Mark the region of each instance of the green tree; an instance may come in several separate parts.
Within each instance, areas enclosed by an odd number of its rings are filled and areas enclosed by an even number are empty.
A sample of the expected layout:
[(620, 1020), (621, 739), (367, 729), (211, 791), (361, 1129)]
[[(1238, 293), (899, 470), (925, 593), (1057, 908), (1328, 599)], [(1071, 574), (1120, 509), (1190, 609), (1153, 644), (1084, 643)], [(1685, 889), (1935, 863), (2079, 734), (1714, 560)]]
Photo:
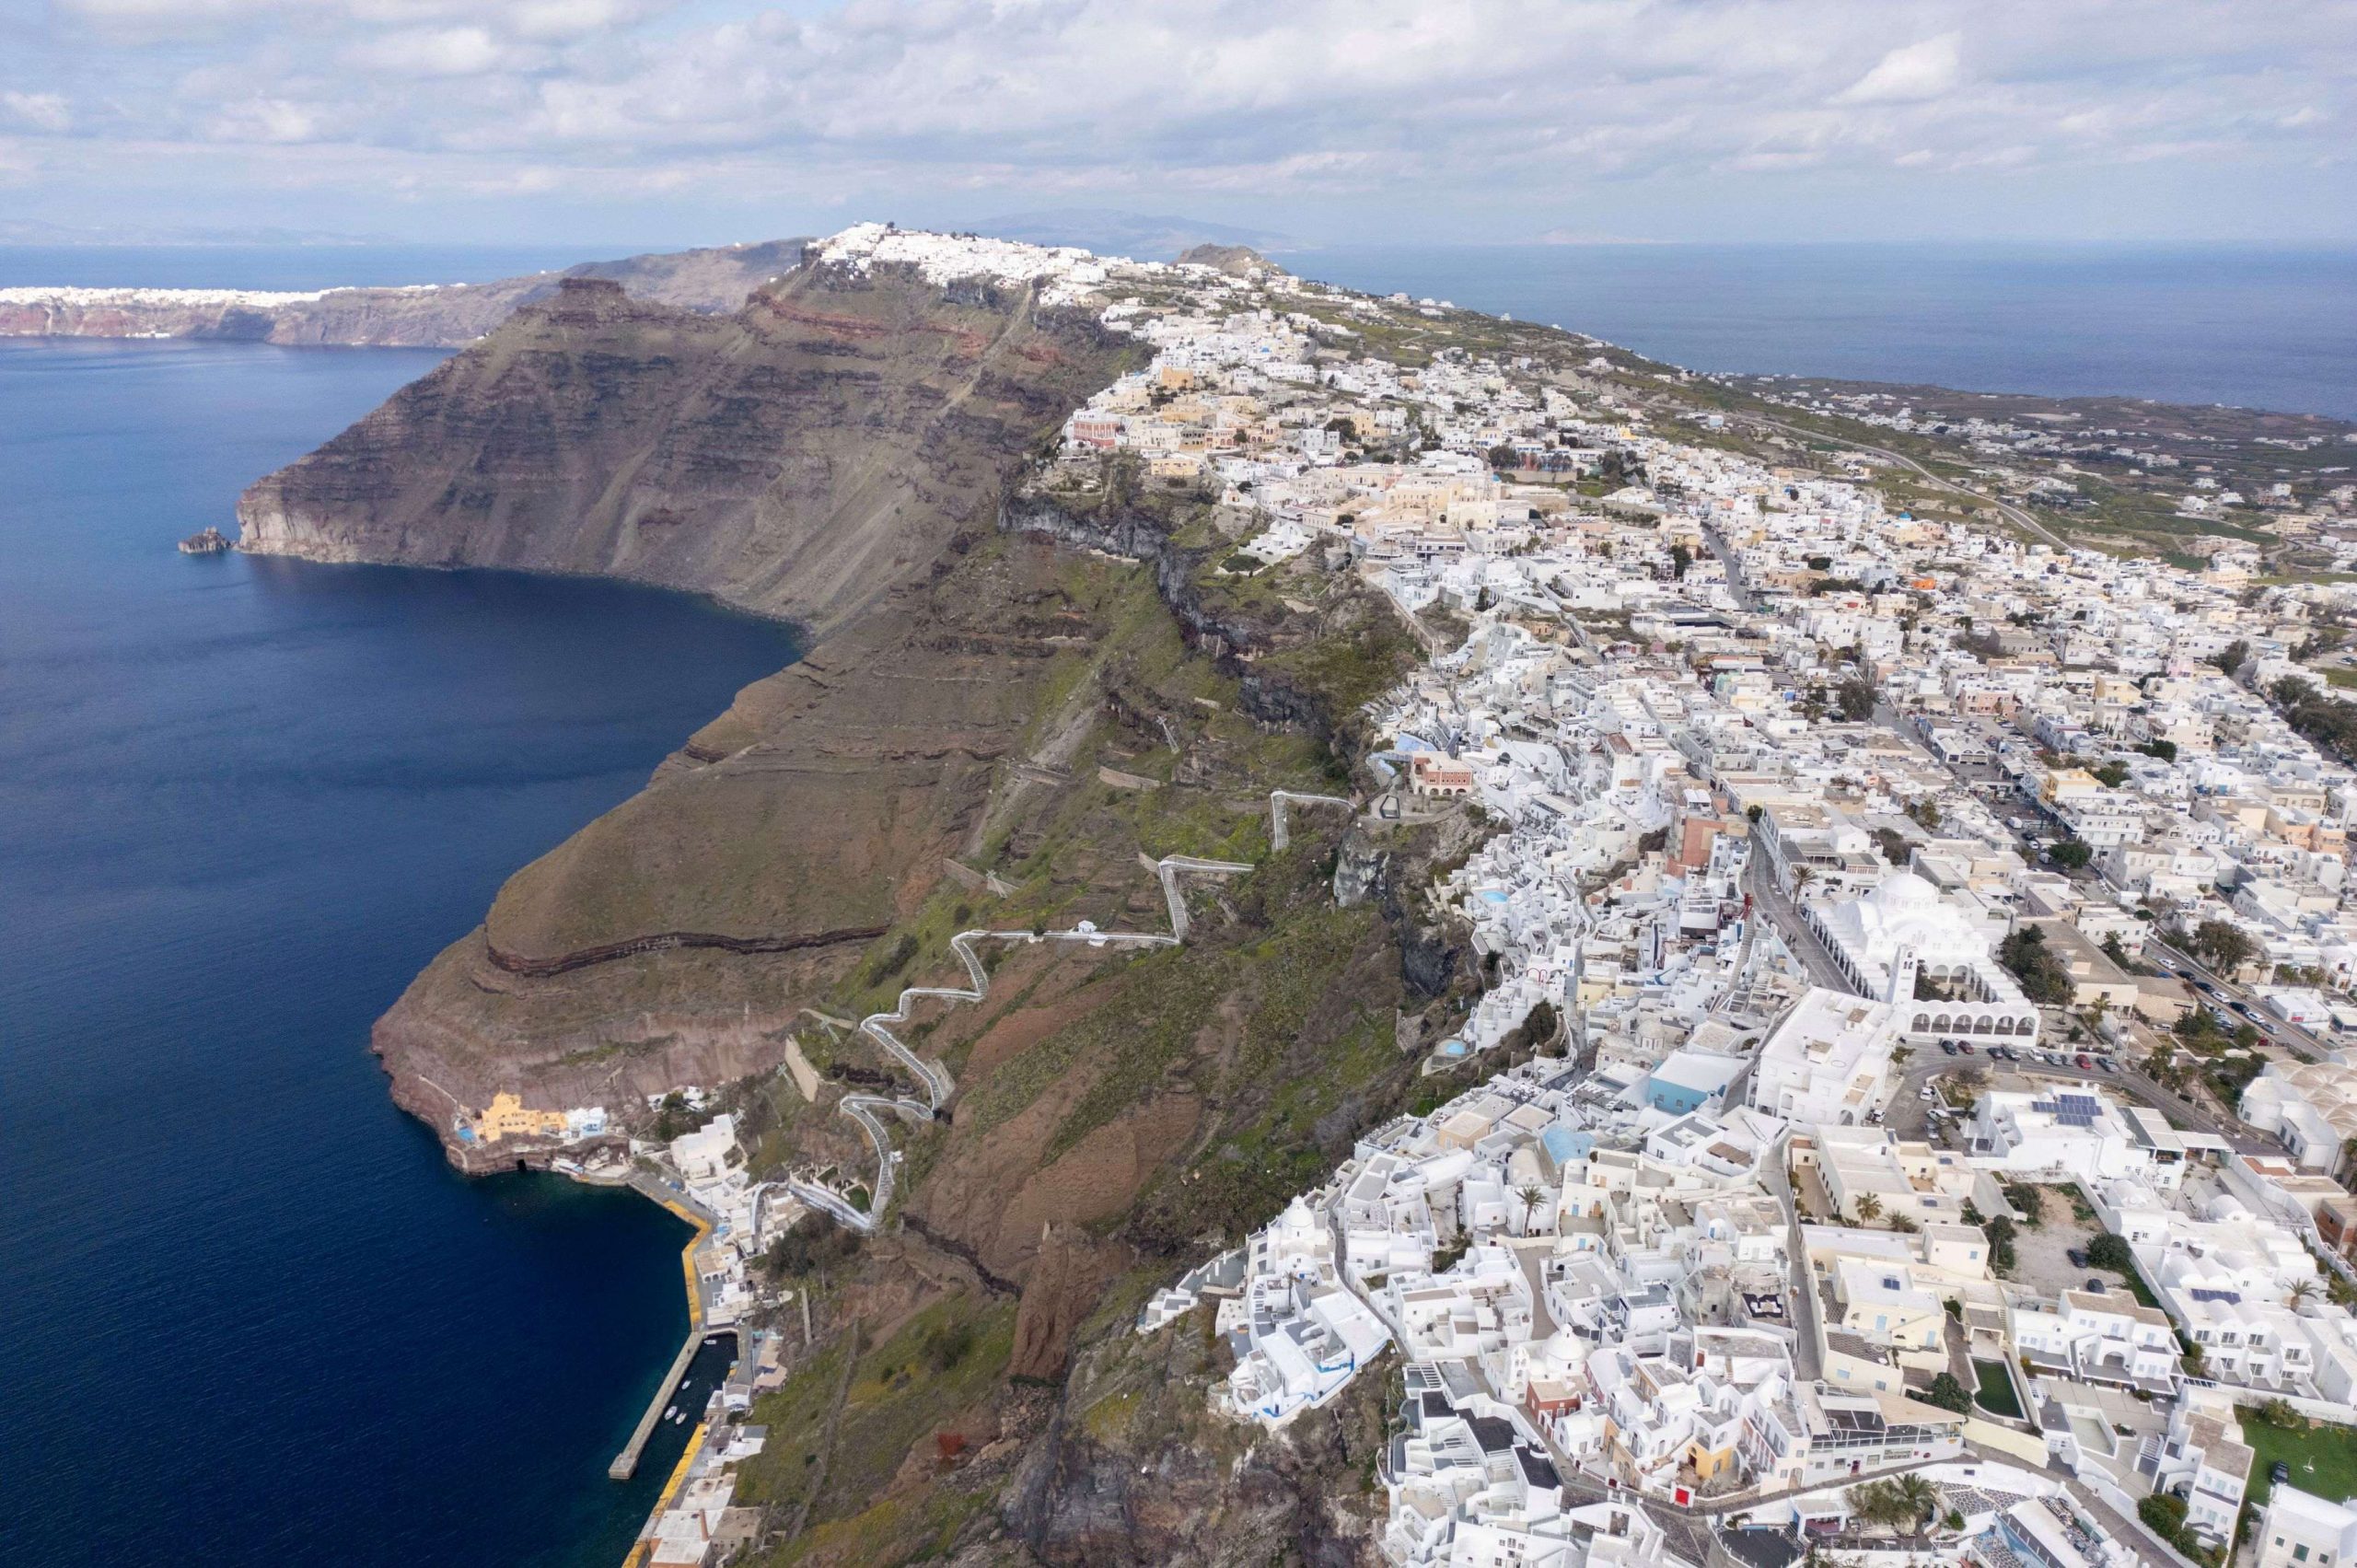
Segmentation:
[(1528, 1233), (1531, 1216), (1545, 1196), (1543, 1189), (1537, 1185), (1527, 1183), (1518, 1189), (1516, 1195), (1524, 1209), (1524, 1230)]
[[(1897, 1479), (1894, 1484), (1895, 1501), (1904, 1511), (1903, 1518), (1910, 1528), (1919, 1528), (1937, 1512), (1939, 1501), (1936, 1490), (1927, 1479), (1919, 1474), (1910, 1473)], [(1953, 1384), (1956, 1380), (1947, 1374), (1943, 1374)], [(1968, 1399), (1966, 1407), (1946, 1407), (1953, 1409), (1968, 1408)]]
[(2139, 751), (2165, 761), (2175, 761), (2178, 753), (2176, 744), (2165, 739), (2154, 738), (2137, 748)]
[(2046, 851), (2046, 858), (2054, 865), (2072, 870), (2082, 868), (2088, 865), (2093, 857), (2093, 849), (2083, 841), (2074, 837), (2060, 840)]
[(2172, 1541), (2184, 1528), (2189, 1505), (2185, 1499), (2165, 1494), (2154, 1494), (2142, 1499), (2137, 1506), (2140, 1519), (2158, 1535)]
[(2234, 675), (2248, 658), (2250, 651), (2248, 642), (2238, 639), (2233, 642), (2211, 661), (2219, 668), (2230, 676)]
[(2193, 935), (2192, 945), (2195, 951), (2204, 956), (2215, 970), (2231, 974), (2256, 955), (2257, 945), (2237, 927), (2227, 921), (2212, 918), (2201, 922)]
[(2016, 1261), (2015, 1245), (2016, 1229), (2011, 1216), (1998, 1215), (1988, 1219), (1981, 1227), (1990, 1241), (1991, 1270), (2001, 1274), (2011, 1272)]
[(2107, 788), (2117, 789), (2128, 779), (2130, 771), (2126, 764), (2115, 761), (2104, 764), (2094, 770), (2094, 776)]
[(2125, 1238), (2114, 1233), (2106, 1232), (2094, 1237), (2086, 1246), (2085, 1252), (2091, 1266), (2125, 1274), (2133, 1272), (2136, 1266), (2132, 1249)]
[(2042, 928), (2026, 923), (1999, 943), (1997, 953), (2000, 963), (2020, 981), (2024, 993), (2036, 1002), (2053, 1005), (2068, 1002), (2074, 989), (2068, 969), (2049, 948)]
[(1858, 1216), (1862, 1221), (1870, 1222), (1880, 1217), (1883, 1212), (1883, 1206), (1878, 1197), (1871, 1191), (1860, 1195), (1854, 1206)]
[(1681, 541), (1673, 544), (1670, 552), (1674, 579), (1682, 580), (1687, 575), (1694, 558), (1692, 551)]
[(1943, 1371), (1936, 1376), (1922, 1398), (1927, 1402), (1958, 1413), (1968, 1413), (1972, 1401), (1968, 1393), (1952, 1373)]

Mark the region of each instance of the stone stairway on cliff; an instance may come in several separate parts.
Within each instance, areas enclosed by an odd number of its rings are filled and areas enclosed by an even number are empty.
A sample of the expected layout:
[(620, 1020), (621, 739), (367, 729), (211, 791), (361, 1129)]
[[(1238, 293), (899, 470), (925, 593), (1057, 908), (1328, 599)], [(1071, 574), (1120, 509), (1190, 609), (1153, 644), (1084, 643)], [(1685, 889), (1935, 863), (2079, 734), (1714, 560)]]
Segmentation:
[[(877, 1175), (865, 1209), (830, 1187), (803, 1178), (788, 1178), (784, 1184), (796, 1199), (862, 1234), (875, 1232), (891, 1206), (900, 1157), (880, 1116), (890, 1113), (919, 1123), (935, 1121), (956, 1091), (955, 1082), (942, 1063), (918, 1056), (892, 1030), (910, 1022), (911, 1004), (927, 997), (949, 1003), (979, 1003), (987, 996), (989, 975), (974, 947), (984, 940), (1032, 946), (1056, 942), (1155, 947), (1181, 946), (1190, 934), (1190, 920), (1178, 882), (1180, 876), (1226, 876), (1250, 873), (1254, 865), (1171, 854), (1149, 862), (1164, 889), (1171, 929), (1167, 934), (1104, 931), (1086, 920), (1068, 930), (1048, 931), (970, 929), (955, 934), (949, 945), (967, 970), (968, 986), (911, 986), (901, 991), (891, 1011), (872, 1014), (859, 1020), (855, 1030), (873, 1040), (922, 1085), (924, 1098), (862, 1093), (845, 1094), (838, 1111), (859, 1125), (877, 1154)], [(1281, 852), (1288, 845), (1286, 806), (1316, 804), (1356, 808), (1353, 799), (1281, 790), (1270, 793), (1272, 851)]]

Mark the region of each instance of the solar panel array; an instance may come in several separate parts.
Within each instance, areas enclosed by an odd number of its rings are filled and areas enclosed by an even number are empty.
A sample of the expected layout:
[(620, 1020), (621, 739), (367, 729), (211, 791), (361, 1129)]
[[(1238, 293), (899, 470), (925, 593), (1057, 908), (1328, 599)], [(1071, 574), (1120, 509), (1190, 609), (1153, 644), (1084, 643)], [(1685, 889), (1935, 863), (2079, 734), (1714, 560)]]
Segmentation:
[(2063, 1126), (2090, 1127), (2100, 1110), (2099, 1102), (2093, 1097), (2081, 1094), (2064, 1094), (2057, 1097), (2058, 1120)]

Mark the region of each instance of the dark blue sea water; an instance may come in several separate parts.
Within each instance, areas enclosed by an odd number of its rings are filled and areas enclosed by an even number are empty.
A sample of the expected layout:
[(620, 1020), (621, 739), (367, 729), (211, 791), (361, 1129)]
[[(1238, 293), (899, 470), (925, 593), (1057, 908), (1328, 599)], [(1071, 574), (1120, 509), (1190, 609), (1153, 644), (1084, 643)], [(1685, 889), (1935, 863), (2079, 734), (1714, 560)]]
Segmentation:
[(505, 875), (638, 786), (668, 749), (794, 651), (781, 630), (672, 595), (591, 582), (178, 556), (176, 539), (222, 522), (245, 482), (308, 448), (435, 362), (433, 354), (185, 343), (0, 343), (0, 1561), (111, 1564), (617, 1565), (683, 1437), (669, 1424), (633, 1485), (603, 1475), (684, 1330), (680, 1225), (641, 1199), (528, 1176), (469, 1182), (448, 1172), (429, 1133), (394, 1109), (366, 1044), (369, 1026), (427, 958), (476, 923)]
[(1843, 244), (1325, 249), (1279, 258), (1302, 275), (1377, 292), (1400, 291), (1588, 332), (1648, 355), (1699, 370), (1788, 373), (2055, 395), (2121, 394), (2182, 403), (2223, 403), (2357, 419), (2357, 250)]

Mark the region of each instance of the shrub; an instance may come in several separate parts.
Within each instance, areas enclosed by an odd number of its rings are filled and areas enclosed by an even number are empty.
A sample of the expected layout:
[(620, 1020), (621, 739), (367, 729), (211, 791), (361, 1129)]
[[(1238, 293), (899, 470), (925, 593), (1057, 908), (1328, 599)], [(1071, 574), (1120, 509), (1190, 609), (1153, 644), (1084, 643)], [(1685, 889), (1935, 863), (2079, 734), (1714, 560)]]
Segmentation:
[(975, 1330), (970, 1321), (963, 1319), (935, 1326), (924, 1335), (921, 1349), (924, 1361), (936, 1373), (946, 1373), (964, 1360), (975, 1342)]
[(2141, 1520), (2157, 1534), (2173, 1542), (2176, 1536), (2183, 1530), (2189, 1506), (2184, 1499), (2165, 1494), (2154, 1494), (2144, 1498), (2138, 1504), (2138, 1514)]
[(1935, 1376), (1923, 1397), (1924, 1401), (1958, 1413), (1968, 1413), (1972, 1406), (1970, 1395), (1952, 1373), (1943, 1372)]
[(859, 1251), (860, 1235), (814, 1217), (785, 1231), (761, 1257), (761, 1267), (772, 1277), (781, 1279), (811, 1273), (846, 1262)]
[(2126, 1273), (2134, 1272), (2135, 1264), (2132, 1249), (2123, 1237), (2112, 1233), (2106, 1232), (2092, 1238), (2085, 1249), (2090, 1264), (2098, 1268)]

